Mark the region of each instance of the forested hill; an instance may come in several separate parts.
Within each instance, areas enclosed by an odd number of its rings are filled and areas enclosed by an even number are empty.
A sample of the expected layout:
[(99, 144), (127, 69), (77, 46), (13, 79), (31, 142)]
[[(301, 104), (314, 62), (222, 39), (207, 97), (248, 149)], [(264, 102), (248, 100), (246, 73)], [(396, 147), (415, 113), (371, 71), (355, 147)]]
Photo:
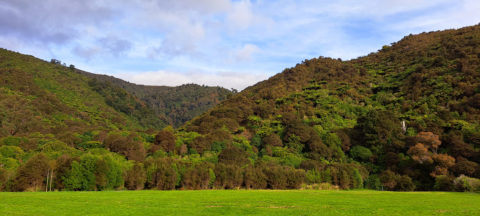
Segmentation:
[(258, 167), (282, 165), (305, 171), (305, 182), (309, 184), (326, 182), (346, 188), (361, 187), (358, 182), (363, 179), (365, 187), (395, 190), (431, 190), (436, 189), (453, 190), (453, 178), (480, 177), (480, 60), (480, 25), (455, 30), (439, 31), (406, 36), (401, 41), (385, 46), (377, 52), (349, 61), (321, 57), (305, 61), (247, 89), (186, 124), (183, 130), (202, 134), (202, 139), (198, 138), (190, 145), (198, 152), (204, 152), (217, 147), (219, 143), (246, 152)]
[(234, 92), (221, 87), (216, 87), (202, 86), (195, 84), (187, 84), (175, 87), (161, 86), (153, 86), (139, 85), (122, 80), (111, 76), (95, 74), (77, 70), (77, 72), (102, 82), (108, 82), (120, 87), (129, 93), (135, 96), (145, 103), (145, 105), (153, 110), (155, 114), (159, 115), (171, 125), (177, 127), (183, 125), (186, 121), (190, 120), (206, 111), (219, 103)]
[(298, 188), (343, 189), (365, 188), (381, 190), (413, 190), (480, 191), (480, 25), (460, 29), (410, 35), (374, 53), (349, 61), (321, 57), (305, 61), (222, 101), (214, 107), (175, 130), (170, 126), (160, 131), (137, 129), (163, 125), (149, 105), (128, 92), (133, 92), (140, 98), (154, 97), (151, 88), (138, 87), (138, 91), (131, 85), (114, 84), (102, 78), (92, 79), (70, 68), (0, 49), (0, 191), (148, 189), (230, 189), (234, 188), (273, 189), (294, 189)]
[(0, 48), (0, 126), (0, 136), (13, 135), (28, 135), (36, 132), (50, 134), (60, 137), (67, 133), (81, 132), (98, 129), (126, 129), (161, 128), (168, 124), (154, 114), (144, 103), (120, 88), (108, 83), (100, 83), (85, 76), (74, 72), (76, 68), (63, 66), (57, 61), (48, 62), (29, 56), (6, 50)]

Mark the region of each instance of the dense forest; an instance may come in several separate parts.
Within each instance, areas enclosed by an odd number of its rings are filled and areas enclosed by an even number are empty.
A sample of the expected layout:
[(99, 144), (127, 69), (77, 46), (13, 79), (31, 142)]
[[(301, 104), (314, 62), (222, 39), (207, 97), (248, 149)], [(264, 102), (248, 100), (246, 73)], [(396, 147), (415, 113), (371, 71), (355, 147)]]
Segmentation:
[(203, 113), (217, 104), (221, 101), (226, 99), (230, 95), (236, 92), (236, 90), (231, 91), (221, 87), (214, 87), (202, 86), (195, 84), (185, 84), (177, 87), (159, 86), (147, 86), (134, 84), (111, 76), (95, 74), (79, 70), (76, 71), (99, 82), (113, 84), (113, 86), (119, 87), (141, 100), (148, 107), (158, 116), (171, 126), (178, 127), (182, 125), (186, 122)]
[[(147, 89), (137, 97), (124, 88), (110, 82), (90, 79), (65, 67), (3, 50), (0, 56), (0, 189), (8, 191), (61, 190), (161, 189), (233, 189), (237, 188), (258, 189), (349, 189), (366, 188), (378, 190), (400, 190), (480, 191), (480, 25), (454, 30), (449, 30), (410, 35), (369, 55), (348, 61), (321, 57), (305, 61), (234, 95), (177, 129), (161, 126), (159, 118), (148, 118), (154, 113), (141, 98), (147, 94)], [(145, 125), (156, 126), (147, 130)]]

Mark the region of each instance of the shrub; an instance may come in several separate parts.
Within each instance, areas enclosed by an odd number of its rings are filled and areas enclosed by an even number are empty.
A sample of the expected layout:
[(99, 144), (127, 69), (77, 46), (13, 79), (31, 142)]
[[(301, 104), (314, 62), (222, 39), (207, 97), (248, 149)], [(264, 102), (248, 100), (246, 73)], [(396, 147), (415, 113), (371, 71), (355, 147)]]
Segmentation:
[(376, 190), (380, 190), (382, 188), (382, 184), (378, 175), (370, 175), (367, 179), (365, 183), (366, 188)]
[(34, 156), (28, 160), (25, 164), (18, 168), (15, 179), (14, 188), (17, 191), (36, 190), (40, 189), (44, 187), (44, 181), (46, 178), (47, 172), (50, 168), (49, 165), (49, 161), (47, 157), (42, 153), (41, 153)]
[(403, 191), (413, 191), (416, 187), (412, 180), (409, 176), (405, 175), (400, 175), (389, 170), (385, 170), (387, 171), (382, 172), (380, 176), (380, 181), (384, 187), (388, 190)]
[(249, 166), (245, 169), (244, 180), (245, 188), (250, 189), (263, 189), (267, 188), (267, 176), (265, 175), (260, 167)]
[(454, 185), (456, 191), (478, 192), (480, 191), (480, 179), (473, 178), (465, 176), (466, 175), (462, 175), (458, 177), (453, 181)]
[(395, 188), (395, 190), (400, 191), (413, 191), (415, 188), (416, 187), (412, 180), (409, 176), (403, 175), (401, 176), (397, 176), (397, 184)]
[(440, 176), (436, 176), (435, 181), (434, 190), (439, 191), (453, 191), (454, 189), (453, 178), (450, 177), (445, 175), (438, 175)]
[(211, 167), (213, 167), (213, 165), (208, 163), (201, 163), (197, 165), (187, 168), (187, 169), (183, 175), (182, 184), (183, 188), (188, 189), (208, 189), (211, 185), (211, 180), (216, 178), (215, 174), (211, 175)]
[(282, 140), (281, 139), (277, 134), (273, 133), (272, 133), (269, 135), (265, 136), (262, 140), (264, 144), (264, 145), (277, 146), (283, 146)]
[(148, 188), (153, 188), (161, 190), (170, 190), (174, 189), (177, 183), (178, 177), (176, 172), (172, 165), (172, 161), (165, 159), (161, 158), (146, 162), (146, 166), (147, 180), (146, 184)]
[(241, 186), (243, 182), (243, 170), (238, 165), (234, 164), (228, 164), (220, 163), (216, 165), (215, 170), (215, 177), (216, 175), (215, 183), (215, 187), (221, 189), (235, 189), (241, 187)]
[(5, 187), (7, 180), (7, 170), (2, 168), (1, 166), (0, 169), (0, 191), (4, 191), (4, 187)]
[(232, 146), (225, 149), (218, 155), (218, 159), (219, 163), (232, 164), (241, 165), (245, 164), (249, 162), (247, 153), (242, 149), (239, 148), (235, 146)]
[(146, 173), (143, 164), (139, 163), (135, 163), (125, 174), (125, 187), (129, 190), (139, 190), (143, 189), (146, 181)]
[(362, 146), (357, 145), (353, 147), (352, 147), (350, 151), (350, 154), (353, 158), (358, 159), (365, 161), (369, 159), (373, 155), (371, 151), (367, 148)]
[(270, 166), (269, 168), (265, 167), (263, 171), (267, 177), (267, 187), (273, 189), (299, 189), (304, 181), (305, 177), (305, 170), (298, 170), (291, 167), (281, 166)]

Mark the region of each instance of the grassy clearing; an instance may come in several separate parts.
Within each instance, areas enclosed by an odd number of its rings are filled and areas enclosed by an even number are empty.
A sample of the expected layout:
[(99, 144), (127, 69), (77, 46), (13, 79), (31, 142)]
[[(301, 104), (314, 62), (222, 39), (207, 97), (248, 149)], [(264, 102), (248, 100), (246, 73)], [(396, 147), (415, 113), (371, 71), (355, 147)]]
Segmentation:
[(416, 192), (343, 191), (325, 191), (303, 190), (285, 191), (263, 190), (208, 190), (206, 191), (118, 191), (96, 192), (53, 192), (49, 193), (33, 192), (11, 193), (0, 193), (0, 215), (409, 215), (480, 215), (480, 194), (470, 193)]

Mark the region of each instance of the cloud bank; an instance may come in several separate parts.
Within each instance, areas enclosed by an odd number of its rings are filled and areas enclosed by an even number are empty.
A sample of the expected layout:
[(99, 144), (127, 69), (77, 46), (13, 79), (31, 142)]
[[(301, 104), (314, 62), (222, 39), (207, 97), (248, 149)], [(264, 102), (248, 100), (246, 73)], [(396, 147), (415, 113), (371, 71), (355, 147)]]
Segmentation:
[(258, 0), (96, 0), (74, 1), (52, 0), (35, 1), (21, 0), (2, 0), (0, 4), (0, 47), (35, 55), (44, 59), (56, 58), (93, 72), (119, 76), (133, 82), (154, 85), (178, 85), (186, 83), (196, 83), (242, 89), (277, 73), (305, 59), (321, 56), (350, 59), (375, 51), (385, 44), (392, 43), (411, 33), (461, 27), (476, 24), (480, 21), (480, 2), (473, 0), (378, 0), (364, 1), (342, 0), (337, 1), (315, 0), (280, 0), (276, 1)]

